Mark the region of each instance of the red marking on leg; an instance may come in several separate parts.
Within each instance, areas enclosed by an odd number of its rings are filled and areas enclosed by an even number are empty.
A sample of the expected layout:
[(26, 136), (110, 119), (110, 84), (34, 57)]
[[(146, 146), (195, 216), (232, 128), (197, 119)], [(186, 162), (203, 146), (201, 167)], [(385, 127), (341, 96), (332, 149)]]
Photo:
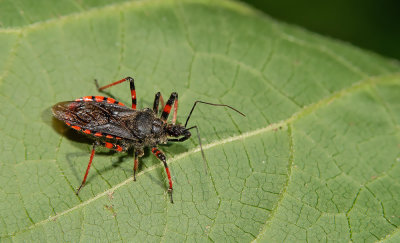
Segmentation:
[(91, 131), (87, 129), (83, 131), (85, 134), (91, 134)]
[(164, 108), (163, 112), (165, 112), (169, 114), (171, 109), (171, 105), (167, 104)]
[(98, 89), (100, 90), (100, 91), (115, 85), (123, 82), (127, 80), (124, 78), (124, 79), (117, 81), (108, 85), (104, 86)]
[(106, 142), (105, 144), (105, 148), (106, 147), (110, 149), (114, 148), (113, 147), (113, 144)]
[(123, 150), (121, 146), (117, 145), (115, 146), (117, 147), (116, 150), (120, 152)]
[(161, 153), (158, 149), (155, 153), (156, 156), (159, 157), (157, 156)]
[(110, 138), (110, 139), (114, 137), (110, 135), (106, 135), (106, 138)]
[(95, 149), (93, 148), (91, 153), (90, 160), (88, 164), (86, 172), (83, 180), (81, 186), (85, 184), (90, 168), (92, 163), (95, 152)]
[(118, 101), (118, 105), (123, 106), (125, 106), (123, 103), (119, 102)]
[(138, 168), (138, 160), (137, 156), (134, 160), (134, 170), (136, 171)]
[(160, 97), (161, 107), (164, 107), (164, 103), (165, 105), (163, 97), (160, 93)]
[(174, 113), (173, 115), (172, 124), (175, 124), (177, 117), (178, 102), (178, 99), (176, 99), (174, 103)]
[(152, 150), (153, 153), (155, 153), (155, 151), (158, 151), (157, 148), (153, 147)]
[(75, 126), (71, 126), (71, 128), (72, 128), (79, 131), (80, 129), (81, 131), (81, 127)]
[(123, 139), (120, 137), (116, 137), (117, 140)]
[(113, 104), (117, 101), (115, 99), (111, 98), (107, 98), (107, 103)]
[(98, 132), (93, 135), (99, 137), (103, 136), (102, 133)]
[(67, 122), (65, 122), (66, 125), (71, 126), (71, 124)]
[(169, 169), (168, 167), (165, 167), (169, 182), (169, 187), (172, 191), (172, 181)]
[(104, 98), (106, 97), (100, 96), (95, 96), (95, 100), (96, 102), (100, 102), (104, 101)]

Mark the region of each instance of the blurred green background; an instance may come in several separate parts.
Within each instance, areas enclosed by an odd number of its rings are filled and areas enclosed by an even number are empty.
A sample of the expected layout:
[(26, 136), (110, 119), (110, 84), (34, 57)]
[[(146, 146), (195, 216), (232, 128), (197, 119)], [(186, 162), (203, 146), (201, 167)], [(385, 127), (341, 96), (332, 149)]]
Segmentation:
[(373, 51), (382, 55), (400, 60), (400, 1), (392, 0), (337, 0), (333, 1), (311, 0), (306, 1), (302, 0), (241, 0), (247, 3), (276, 19), (303, 27), (311, 31), (315, 32), (351, 43), (356, 46)]

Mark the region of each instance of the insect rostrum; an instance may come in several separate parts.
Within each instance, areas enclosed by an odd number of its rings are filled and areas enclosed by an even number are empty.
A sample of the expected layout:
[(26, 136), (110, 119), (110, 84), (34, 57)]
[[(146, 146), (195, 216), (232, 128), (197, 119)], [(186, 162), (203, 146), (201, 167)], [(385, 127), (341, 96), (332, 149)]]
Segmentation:
[[(134, 147), (134, 179), (136, 182), (136, 173), (138, 166), (138, 159), (144, 155), (143, 147), (150, 147), (152, 152), (164, 165), (168, 177), (169, 185), (168, 192), (170, 193), (171, 203), (173, 203), (172, 191), (173, 191), (171, 175), (166, 160), (164, 153), (157, 148), (157, 144), (165, 144), (168, 142), (182, 142), (190, 138), (191, 134), (189, 130), (194, 128), (198, 131), (198, 126), (186, 127), (190, 117), (197, 103), (200, 103), (217, 106), (224, 106), (234, 110), (244, 116), (244, 114), (230, 106), (222, 104), (216, 104), (200, 101), (195, 102), (187, 118), (184, 126), (176, 124), (178, 103), (178, 94), (173, 92), (165, 105), (162, 96), (160, 92), (156, 93), (152, 110), (149, 107), (141, 110), (136, 110), (136, 92), (133, 78), (128, 77), (99, 88), (96, 80), (96, 85), (100, 91), (115, 85), (126, 81), (130, 81), (130, 86), (132, 102), (132, 108), (128, 107), (112, 98), (101, 96), (87, 96), (71, 101), (62, 102), (55, 104), (52, 108), (53, 115), (70, 127), (87, 135), (94, 139), (94, 141), (87, 169), (82, 182), (76, 193), (77, 195), (85, 184), (94, 156), (96, 146), (101, 146), (118, 151), (118, 152), (127, 151), (130, 147)], [(172, 122), (168, 123), (168, 118), (172, 108), (173, 114)], [(158, 117), (160, 101), (163, 109), (160, 117)], [(200, 147), (202, 143), (198, 135)], [(203, 160), (205, 155), (202, 150)]]

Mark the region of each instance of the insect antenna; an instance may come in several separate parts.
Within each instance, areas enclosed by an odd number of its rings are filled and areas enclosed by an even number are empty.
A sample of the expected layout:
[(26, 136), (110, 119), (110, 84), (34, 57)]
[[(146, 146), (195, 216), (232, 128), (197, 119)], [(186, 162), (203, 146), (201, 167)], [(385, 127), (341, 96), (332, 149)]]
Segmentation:
[(197, 126), (192, 126), (192, 127), (185, 129), (188, 130), (195, 128), (196, 130), (198, 139), (201, 152), (204, 164), (205, 173), (207, 174), (207, 167), (206, 158), (203, 150), (201, 141), (200, 134), (199, 130)]
[[(201, 103), (214, 106), (224, 106), (229, 108), (235, 111), (243, 116), (245, 116), (243, 113), (232, 107), (228, 105), (222, 104), (217, 104), (201, 101), (195, 101), (195, 102), (187, 118), (185, 123), (185, 127), (186, 127), (189, 120), (197, 103)], [(188, 130), (195, 128), (196, 130), (200, 148), (204, 163), (204, 166), (205, 172), (207, 175), (207, 164), (206, 159), (202, 146), (199, 129), (198, 128), (197, 126), (192, 126), (192, 127), (185, 129)]]
[(195, 107), (198, 104), (196, 103), (201, 103), (214, 106), (222, 106), (227, 107), (235, 111), (243, 116), (246, 116), (243, 113), (232, 107), (228, 105), (222, 104), (217, 104), (201, 101), (195, 101), (195, 102), (187, 118), (184, 126), (186, 127), (189, 120)]

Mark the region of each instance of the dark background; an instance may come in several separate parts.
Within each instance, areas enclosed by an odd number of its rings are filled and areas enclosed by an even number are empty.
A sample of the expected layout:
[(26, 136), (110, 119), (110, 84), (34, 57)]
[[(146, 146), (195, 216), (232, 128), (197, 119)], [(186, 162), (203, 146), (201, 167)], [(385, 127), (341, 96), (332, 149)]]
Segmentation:
[(320, 0), (258, 0), (241, 0), (278, 20), (304, 27), (309, 30), (315, 32), (351, 43), (356, 46), (373, 51), (382, 55), (400, 60), (400, 1), (396, 0), (333, 0), (328, 1)]

